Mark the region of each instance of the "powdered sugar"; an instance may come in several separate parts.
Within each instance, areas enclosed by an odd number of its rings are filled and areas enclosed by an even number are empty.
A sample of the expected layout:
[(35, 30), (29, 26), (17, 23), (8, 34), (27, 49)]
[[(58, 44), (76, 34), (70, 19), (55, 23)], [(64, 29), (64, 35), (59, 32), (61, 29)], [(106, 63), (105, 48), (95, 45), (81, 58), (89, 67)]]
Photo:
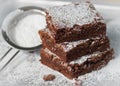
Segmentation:
[(82, 40), (71, 42), (64, 42), (65, 46), (66, 47), (63, 47), (66, 52), (72, 49), (78, 45), (81, 44), (85, 43), (90, 39), (84, 39), (86, 40)]
[(45, 48), (44, 51), (50, 54), (56, 56), (53, 58), (59, 58), (56, 54), (51, 52), (49, 49)]
[(99, 52), (94, 52), (94, 53), (89, 55), (83, 56), (76, 60), (70, 62), (70, 64), (75, 64), (76, 63), (81, 64), (87, 60), (89, 58), (94, 58), (99, 55), (103, 53)]
[(104, 22), (103, 18), (100, 16), (94, 7), (91, 3), (84, 3), (86, 2), (78, 4), (73, 4), (62, 6), (58, 6), (49, 8), (48, 11), (49, 14), (52, 18), (53, 23), (62, 28), (67, 27), (73, 27), (74, 24), (82, 25), (92, 23), (100, 22)]

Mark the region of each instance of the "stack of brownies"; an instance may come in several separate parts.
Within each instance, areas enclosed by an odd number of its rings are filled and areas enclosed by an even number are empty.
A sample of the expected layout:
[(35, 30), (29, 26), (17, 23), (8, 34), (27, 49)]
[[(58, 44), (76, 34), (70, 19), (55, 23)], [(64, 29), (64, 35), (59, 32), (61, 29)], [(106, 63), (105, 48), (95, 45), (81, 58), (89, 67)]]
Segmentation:
[(83, 2), (83, 3), (60, 6), (50, 7), (50, 8), (46, 10), (46, 17), (47, 27), (44, 29), (39, 31), (40, 36), (42, 40), (43, 46), (43, 47), (40, 52), (41, 56), (41, 63), (42, 63), (53, 69), (58, 71), (67, 77), (71, 79), (76, 78), (80, 75), (81, 75), (85, 74), (94, 70), (97, 70), (106, 65), (113, 57), (113, 50), (110, 46), (109, 40), (107, 36), (106, 35), (106, 25), (103, 19), (100, 15), (96, 10), (94, 6), (89, 2)]

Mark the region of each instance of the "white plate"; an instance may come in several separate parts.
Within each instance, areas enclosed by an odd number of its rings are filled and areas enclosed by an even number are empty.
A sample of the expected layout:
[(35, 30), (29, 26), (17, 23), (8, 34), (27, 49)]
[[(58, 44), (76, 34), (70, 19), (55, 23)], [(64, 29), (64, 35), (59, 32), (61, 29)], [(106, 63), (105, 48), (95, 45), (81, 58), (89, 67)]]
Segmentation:
[[(17, 58), (25, 57), (23, 58), (25, 58), (24, 61), (23, 61), (16, 66), (15, 60), (8, 66), (6, 72), (4, 73), (4, 77), (1, 77), (0, 80), (0, 86), (73, 86), (75, 85), (74, 81), (69, 80), (66, 78), (61, 74), (55, 71), (50, 69), (47, 67), (42, 65), (39, 61), (39, 53), (34, 53), (30, 54), (26, 53), (22, 53), (22, 55), (18, 55)], [(115, 7), (100, 5), (95, 5), (97, 9), (102, 15), (105, 19), (107, 23), (108, 28), (107, 29), (107, 34), (110, 39), (111, 45), (111, 47), (113, 47), (115, 51), (115, 59), (109, 62), (109, 64), (105, 67), (98, 71), (93, 72), (80, 77), (78, 78), (82, 81), (77, 82), (79, 83), (82, 82), (82, 85), (85, 86), (120, 86), (120, 81), (119, 83), (120, 77), (120, 37), (120, 15), (120, 7)], [(1, 24), (6, 15), (13, 10), (19, 7), (31, 5), (36, 6), (46, 7), (56, 5), (59, 3), (53, 2), (46, 3), (46, 1), (28, 2), (14, 1), (7, 1), (0, 5), (0, 24)], [(50, 74), (48, 73), (56, 75), (56, 79), (53, 81), (48, 82), (44, 82), (42, 78), (44, 74)], [(65, 4), (67, 4), (64, 2), (59, 2), (60, 5)]]

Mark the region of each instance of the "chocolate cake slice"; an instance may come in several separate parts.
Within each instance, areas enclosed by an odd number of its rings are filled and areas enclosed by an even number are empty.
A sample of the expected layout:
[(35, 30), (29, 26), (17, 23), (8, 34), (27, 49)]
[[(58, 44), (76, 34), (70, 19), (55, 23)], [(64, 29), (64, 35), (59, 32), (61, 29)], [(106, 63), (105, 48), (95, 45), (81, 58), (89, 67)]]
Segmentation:
[(58, 71), (70, 79), (76, 78), (81, 75), (88, 73), (94, 70), (97, 70), (101, 68), (107, 64), (113, 57), (113, 49), (107, 49), (106, 51), (102, 52), (94, 52), (94, 54), (92, 54), (85, 56), (81, 57), (80, 59), (69, 62), (65, 62), (61, 60), (58, 56), (53, 53), (46, 48), (42, 48), (40, 54), (41, 52), (41, 63), (42, 63), (47, 66), (53, 69)]
[(67, 5), (61, 6), (57, 6), (51, 7), (46, 10), (46, 18), (47, 26), (53, 34), (52, 35), (54, 36), (56, 44), (57, 43), (59, 43), (69, 41), (75, 41), (79, 40), (86, 39), (93, 37), (104, 37), (106, 34), (106, 25), (102, 17), (96, 10), (94, 6), (89, 2), (82, 2), (84, 3), (74, 4)]
[(43, 43), (43, 46), (47, 48), (54, 53), (60, 57), (63, 61), (68, 62), (74, 60), (75, 60), (79, 57), (83, 56), (84, 55), (90, 54), (96, 51), (104, 51), (108, 48), (110, 48), (109, 43), (108, 37), (101, 38), (95, 37), (97, 38), (93, 38), (82, 40), (71, 42), (65, 42), (59, 43), (55, 43), (55, 39), (54, 39), (49, 31), (49, 29), (45, 28), (47, 29), (41, 30), (40, 29), (39, 33)]

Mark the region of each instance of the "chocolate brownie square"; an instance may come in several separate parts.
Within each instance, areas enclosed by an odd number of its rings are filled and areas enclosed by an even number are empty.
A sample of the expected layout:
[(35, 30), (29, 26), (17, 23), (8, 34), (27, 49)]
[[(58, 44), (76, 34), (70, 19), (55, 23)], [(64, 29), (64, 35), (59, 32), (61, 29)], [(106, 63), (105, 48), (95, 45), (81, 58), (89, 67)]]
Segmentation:
[(55, 43), (55, 39), (54, 38), (49, 31), (49, 29), (45, 28), (47, 29), (41, 30), (40, 29), (39, 33), (43, 43), (43, 46), (47, 48), (54, 53), (60, 57), (63, 61), (67, 62), (77, 59), (77, 58), (82, 56), (85, 55), (90, 54), (96, 51), (104, 51), (108, 48), (110, 48), (109, 43), (108, 37), (101, 38), (95, 37), (97, 38), (93, 38), (82, 40), (71, 42), (65, 42), (59, 43)]
[(103, 18), (97, 11), (93, 5), (89, 2), (85, 2), (77, 4), (72, 4), (61, 6), (57, 6), (51, 7), (46, 10), (46, 18), (47, 26), (53, 34), (52, 35), (54, 36), (56, 44), (57, 43), (59, 43), (69, 41), (75, 41), (84, 39), (94, 37), (104, 37), (106, 34), (106, 25)]
[(46, 48), (42, 48), (40, 54), (41, 52), (41, 63), (42, 63), (47, 66), (53, 69), (58, 71), (70, 79), (76, 78), (81, 75), (88, 73), (94, 70), (97, 70), (101, 68), (107, 64), (113, 57), (113, 49), (107, 49), (106, 51), (102, 52), (94, 52), (94, 54), (89, 54), (91, 55), (84, 56), (77, 60), (69, 62), (65, 62), (61, 60), (58, 56), (53, 53)]

